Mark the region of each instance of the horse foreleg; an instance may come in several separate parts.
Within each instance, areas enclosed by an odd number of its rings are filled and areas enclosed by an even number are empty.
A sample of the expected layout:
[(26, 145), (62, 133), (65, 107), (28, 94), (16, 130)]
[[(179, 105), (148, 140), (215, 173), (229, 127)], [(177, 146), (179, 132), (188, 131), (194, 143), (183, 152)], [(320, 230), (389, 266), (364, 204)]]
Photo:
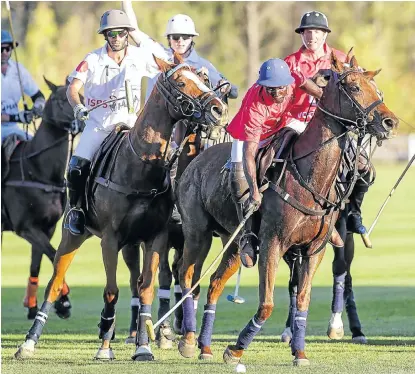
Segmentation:
[[(199, 358), (204, 360), (214, 358), (211, 349), (211, 339), (213, 332), (213, 328), (215, 317), (217, 301), (222, 293), (227, 282), (230, 277), (237, 272), (241, 263), (237, 245), (234, 242), (225, 253), (216, 271), (212, 275), (210, 279), (210, 283), (207, 296), (207, 302), (204, 308), (201, 330), (198, 339), (198, 346), (201, 350)], [(227, 240), (222, 239), (222, 243), (226, 244)]]
[(269, 229), (261, 228), (260, 237), (264, 239), (260, 247), (258, 266), (259, 276), (259, 306), (257, 312), (241, 332), (235, 345), (228, 345), (223, 355), (225, 363), (236, 365), (240, 361), (244, 351), (249, 345), (260, 330), (266, 321), (271, 315), (274, 305), (273, 300), (274, 288), (277, 268), (280, 258), (279, 252), (280, 248), (279, 240), (275, 237), (271, 238), (264, 237), (261, 233), (273, 232)]
[(111, 360), (115, 358), (111, 348), (110, 343), (115, 337), (115, 331), (116, 313), (115, 306), (118, 300), (119, 290), (117, 286), (116, 275), (118, 260), (119, 244), (114, 233), (107, 233), (103, 237), (101, 241), (102, 255), (106, 276), (106, 284), (103, 295), (104, 303), (104, 307), (101, 313), (101, 319), (99, 325), (99, 338), (102, 339), (102, 344), (95, 356), (95, 359), (100, 360)]
[(125, 341), (126, 344), (134, 344), (137, 331), (137, 322), (139, 311), (140, 304), (139, 299), (137, 283), (140, 275), (140, 250), (139, 246), (135, 245), (127, 245), (122, 248), (122, 254), (125, 262), (130, 272), (130, 279), (131, 301), (131, 316), (129, 332), (129, 337)]
[[(175, 253), (173, 262), (172, 267), (172, 271), (174, 279), (174, 291), (175, 303), (179, 302), (182, 297), (182, 290), (180, 285), (179, 270), (182, 263), (183, 248), (179, 249), (175, 249)], [(174, 315), (173, 329), (176, 334), (182, 334), (183, 310), (181, 306), (175, 310)]]
[[(170, 289), (172, 281), (172, 272), (169, 263), (169, 256), (170, 246), (168, 241), (165, 248), (160, 248), (160, 259), (158, 279), (159, 281), (159, 287), (157, 295), (159, 300), (158, 319), (159, 321), (170, 309)], [(157, 330), (156, 335), (156, 340), (160, 349), (170, 349), (174, 346), (172, 343), (175, 337), (170, 326), (170, 317), (167, 317)]]
[(44, 325), (45, 325), (51, 308), (53, 304), (59, 296), (63, 287), (65, 275), (75, 255), (77, 250), (87, 238), (87, 235), (81, 236), (74, 236), (69, 233), (69, 231), (64, 229), (62, 232), (62, 239), (54, 260), (54, 272), (45, 290), (44, 301), (33, 322), (32, 326), (26, 336), (25, 342), (21, 345), (15, 355), (16, 358), (28, 358), (34, 355), (34, 347), (37, 343), (42, 333)]
[(365, 336), (361, 330), (362, 329), (360, 321), (357, 313), (357, 309), (356, 304), (354, 299), (354, 295), (352, 285), (351, 266), (354, 256), (354, 241), (353, 234), (349, 233), (346, 238), (345, 247), (345, 259), (347, 266), (347, 273), (345, 281), (344, 299), (345, 299), (346, 310), (349, 322), (349, 327), (352, 333), (352, 341), (359, 344), (366, 344), (367, 340)]
[(316, 271), (325, 253), (325, 247), (321, 252), (314, 256), (307, 258), (298, 258), (298, 285), (297, 308), (294, 319), (293, 334), (291, 342), (291, 350), (294, 357), (293, 364), (296, 366), (304, 366), (310, 364), (305, 353), (305, 341), (306, 327), (311, 294), (312, 281)]
[(136, 349), (132, 359), (136, 361), (150, 361), (155, 360), (149, 345), (149, 339), (147, 331), (146, 321), (152, 319), (151, 311), (151, 307), (154, 297), (154, 285), (156, 274), (159, 264), (160, 250), (167, 246), (168, 235), (167, 230), (163, 230), (154, 240), (145, 243), (144, 261), (143, 270), (140, 279), (141, 283), (139, 288), (140, 308), (139, 316), (137, 324)]
[[(192, 287), (195, 273), (199, 275), (210, 248), (212, 240), (212, 233), (208, 231), (200, 232), (202, 231), (189, 230), (189, 234), (186, 238), (183, 255), (182, 264), (180, 271), (180, 279), (181, 287), (183, 291), (182, 295), (184, 296), (189, 292)], [(183, 309), (183, 320), (182, 329), (183, 335), (180, 340), (178, 348), (180, 353), (183, 357), (189, 358), (193, 357), (195, 353), (196, 343), (195, 335), (196, 329), (196, 318), (192, 293), (184, 301), (182, 305)]]

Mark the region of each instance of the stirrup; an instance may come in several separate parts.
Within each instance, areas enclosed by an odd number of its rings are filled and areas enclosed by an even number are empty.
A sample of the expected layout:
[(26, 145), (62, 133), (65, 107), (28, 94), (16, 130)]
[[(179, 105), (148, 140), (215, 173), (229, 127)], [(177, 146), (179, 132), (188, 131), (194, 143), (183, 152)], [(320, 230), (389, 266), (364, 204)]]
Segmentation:
[[(85, 232), (86, 218), (85, 213), (82, 208), (72, 207), (67, 213), (64, 220), (64, 225), (63, 225), (65, 229), (69, 230), (72, 235), (83, 235)], [(82, 217), (83, 223), (81, 222), (77, 222), (76, 226), (80, 226), (78, 232), (75, 231), (71, 229), (71, 226), (69, 222), (69, 218), (72, 212), (79, 212)]]
[(246, 231), (241, 237), (239, 241), (240, 255), (241, 261), (244, 267), (251, 268), (256, 265), (257, 260), (257, 256), (259, 252), (258, 249), (258, 236), (251, 231)]

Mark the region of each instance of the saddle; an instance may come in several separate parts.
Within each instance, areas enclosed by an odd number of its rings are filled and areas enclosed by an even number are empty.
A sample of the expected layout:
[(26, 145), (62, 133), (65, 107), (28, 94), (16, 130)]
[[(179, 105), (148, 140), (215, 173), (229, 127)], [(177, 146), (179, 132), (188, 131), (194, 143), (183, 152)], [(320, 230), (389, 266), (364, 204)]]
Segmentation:
[(2, 143), (1, 151), (2, 161), (1, 182), (3, 183), (8, 176), (10, 172), (10, 161), (12, 156), (17, 148), (23, 144), (26, 140), (25, 138), (17, 134), (10, 134)]

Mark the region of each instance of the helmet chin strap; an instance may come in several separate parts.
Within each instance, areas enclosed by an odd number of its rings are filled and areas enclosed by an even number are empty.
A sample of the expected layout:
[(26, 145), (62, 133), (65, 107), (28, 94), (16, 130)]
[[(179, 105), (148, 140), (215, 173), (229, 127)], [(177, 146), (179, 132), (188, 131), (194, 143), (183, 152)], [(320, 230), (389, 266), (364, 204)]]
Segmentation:
[[(320, 44), (317, 49), (318, 52), (323, 46), (326, 41), (326, 39), (328, 34), (326, 31), (324, 35)], [(303, 44), (305, 47), (307, 49), (311, 51), (315, 52), (317, 51), (314, 51), (308, 47), (306, 41), (304, 39), (304, 34), (302, 33), (300, 33)]]

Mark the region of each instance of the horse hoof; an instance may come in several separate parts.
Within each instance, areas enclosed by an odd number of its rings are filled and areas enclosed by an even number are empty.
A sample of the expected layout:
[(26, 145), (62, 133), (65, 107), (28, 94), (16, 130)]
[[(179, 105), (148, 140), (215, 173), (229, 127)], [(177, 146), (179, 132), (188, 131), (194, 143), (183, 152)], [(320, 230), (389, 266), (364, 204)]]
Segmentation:
[(132, 357), (133, 360), (136, 361), (154, 361), (154, 355), (153, 355), (150, 347), (145, 345), (144, 345), (137, 348), (136, 351)]
[(70, 309), (72, 308), (69, 298), (66, 294), (65, 296), (61, 296), (58, 300), (56, 300), (54, 305), (57, 316), (62, 319), (66, 319), (70, 317), (71, 313)]
[(125, 339), (125, 344), (135, 344), (135, 338), (136, 340), (135, 336), (131, 336), (131, 335)]
[(33, 307), (28, 307), (28, 311), (27, 318), (28, 320), (32, 320), (35, 319), (36, 315), (38, 311), (38, 309), (37, 305)]
[(35, 343), (33, 340), (29, 339), (22, 344), (17, 351), (14, 356), (17, 359), (27, 359), (33, 357), (35, 349), (34, 350)]
[(173, 341), (168, 339), (168, 338), (162, 335), (161, 335), (159, 339), (158, 341), (157, 339), (157, 345), (160, 349), (167, 350), (172, 349), (173, 347)]
[(213, 354), (211, 353), (201, 353), (198, 358), (200, 360), (212, 360), (213, 358)]
[(182, 321), (179, 321), (175, 316), (173, 323), (173, 329), (174, 333), (178, 335), (182, 335)]
[(344, 331), (343, 326), (336, 328), (332, 327), (329, 325), (327, 332), (328, 337), (333, 340), (341, 340), (344, 336)]
[(281, 342), (286, 343), (290, 343), (292, 337), (292, 333), (290, 327), (286, 327), (281, 336)]
[(310, 366), (310, 361), (306, 358), (295, 358), (293, 361), (293, 366)]
[(115, 357), (111, 348), (99, 348), (94, 358), (96, 359), (94, 360), (110, 361), (115, 359)]
[(237, 365), (240, 363), (241, 357), (236, 357), (238, 356), (234, 355), (233, 350), (230, 349), (230, 346), (228, 346), (225, 350), (223, 354), (223, 359), (226, 364), (231, 365)]
[(183, 337), (179, 340), (178, 349), (181, 355), (186, 358), (192, 358), (195, 354), (196, 350), (196, 346), (195, 342), (189, 344)]
[(360, 336), (352, 337), (352, 342), (356, 344), (366, 344), (368, 343), (366, 337), (363, 335)]

